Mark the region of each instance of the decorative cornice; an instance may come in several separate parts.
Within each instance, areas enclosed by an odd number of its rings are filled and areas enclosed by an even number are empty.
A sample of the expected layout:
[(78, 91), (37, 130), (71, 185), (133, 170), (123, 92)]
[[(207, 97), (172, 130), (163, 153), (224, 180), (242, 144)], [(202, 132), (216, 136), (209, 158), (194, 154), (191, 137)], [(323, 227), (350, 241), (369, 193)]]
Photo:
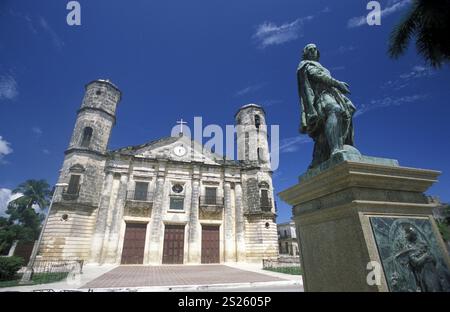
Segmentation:
[(79, 153), (92, 154), (106, 158), (108, 154), (84, 148), (74, 147), (73, 148), (69, 148), (63, 153), (66, 155), (70, 154), (71, 153)]
[(359, 188), (374, 189), (390, 191), (401, 191), (421, 193), (425, 192), (432, 184), (436, 182), (440, 173), (439, 171), (401, 167), (388, 166), (372, 164), (345, 161), (317, 175), (299, 183), (292, 187), (278, 194), (282, 200), (293, 206), (313, 200), (342, 190), (356, 187)]

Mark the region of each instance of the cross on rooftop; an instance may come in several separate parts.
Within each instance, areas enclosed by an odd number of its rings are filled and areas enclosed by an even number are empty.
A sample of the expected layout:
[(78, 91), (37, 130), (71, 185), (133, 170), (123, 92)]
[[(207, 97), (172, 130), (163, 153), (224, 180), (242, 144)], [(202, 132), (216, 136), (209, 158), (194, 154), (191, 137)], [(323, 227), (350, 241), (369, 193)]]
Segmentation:
[(181, 125), (180, 126), (180, 133), (182, 136), (183, 132), (183, 125), (188, 123), (184, 121), (183, 121), (182, 117), (181, 120), (177, 121), (177, 124)]

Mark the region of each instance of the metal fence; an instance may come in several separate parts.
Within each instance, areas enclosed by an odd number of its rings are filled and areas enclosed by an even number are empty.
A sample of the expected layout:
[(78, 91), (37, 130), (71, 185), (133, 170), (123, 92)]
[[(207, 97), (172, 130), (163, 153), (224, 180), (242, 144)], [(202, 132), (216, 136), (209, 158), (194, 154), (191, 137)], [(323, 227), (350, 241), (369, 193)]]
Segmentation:
[(33, 267), (33, 271), (31, 279), (34, 284), (46, 283), (59, 281), (64, 279), (70, 274), (81, 274), (84, 264), (84, 260), (35, 260)]
[(280, 257), (273, 259), (263, 259), (263, 269), (272, 268), (295, 267), (299, 267), (301, 266), (300, 261), (300, 257), (298, 256), (286, 256), (284, 257)]
[(144, 192), (132, 190), (128, 190), (126, 196), (127, 200), (139, 201), (148, 202), (153, 202), (154, 197), (154, 193), (151, 191), (146, 191)]
[(203, 206), (213, 205), (214, 206), (224, 206), (224, 199), (223, 197), (215, 196), (200, 196), (200, 205)]

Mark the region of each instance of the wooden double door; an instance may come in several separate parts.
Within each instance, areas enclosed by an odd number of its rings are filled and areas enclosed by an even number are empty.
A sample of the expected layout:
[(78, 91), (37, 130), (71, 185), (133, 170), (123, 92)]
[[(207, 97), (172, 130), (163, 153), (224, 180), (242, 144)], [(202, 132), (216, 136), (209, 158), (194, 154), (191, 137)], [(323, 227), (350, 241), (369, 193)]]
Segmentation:
[(219, 226), (211, 225), (202, 225), (202, 238), (201, 259), (201, 263), (220, 263), (220, 243)]
[(133, 223), (127, 223), (125, 233), (122, 253), (121, 264), (143, 264), (145, 245), (146, 232), (147, 224)]
[(165, 225), (164, 238), (163, 255), (162, 264), (183, 264), (184, 256), (184, 239), (185, 225)]

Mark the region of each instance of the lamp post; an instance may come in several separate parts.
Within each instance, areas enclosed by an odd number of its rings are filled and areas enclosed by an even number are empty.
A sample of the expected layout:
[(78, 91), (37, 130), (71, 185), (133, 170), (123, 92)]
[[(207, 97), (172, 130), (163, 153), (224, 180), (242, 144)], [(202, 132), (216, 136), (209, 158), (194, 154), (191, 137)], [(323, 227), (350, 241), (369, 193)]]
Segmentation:
[(22, 276), (21, 280), (19, 284), (25, 284), (29, 283), (32, 277), (34, 262), (35, 264), (36, 257), (40, 247), (45, 229), (50, 215), (52, 206), (58, 189), (58, 187), (65, 187), (69, 185), (66, 183), (58, 183), (56, 184), (55, 185), (55, 189), (53, 193), (47, 214), (37, 242), (32, 251), (26, 270)]

